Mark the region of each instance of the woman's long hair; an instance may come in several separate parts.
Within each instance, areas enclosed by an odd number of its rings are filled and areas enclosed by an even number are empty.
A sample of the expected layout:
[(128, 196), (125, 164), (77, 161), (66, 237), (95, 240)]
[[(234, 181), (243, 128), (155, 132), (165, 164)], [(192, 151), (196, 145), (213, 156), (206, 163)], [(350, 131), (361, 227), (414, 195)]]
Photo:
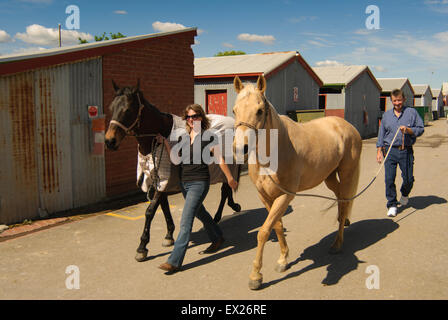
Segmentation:
[[(201, 124), (201, 130), (204, 131), (210, 128), (210, 121), (206, 115), (201, 105), (197, 104), (191, 104), (186, 107), (186, 108), (184, 112), (183, 119), (186, 120), (186, 116), (188, 115), (189, 110), (193, 110), (196, 114), (200, 115), (202, 119)], [(186, 129), (189, 134), (191, 130), (191, 128), (187, 125), (186, 125)]]

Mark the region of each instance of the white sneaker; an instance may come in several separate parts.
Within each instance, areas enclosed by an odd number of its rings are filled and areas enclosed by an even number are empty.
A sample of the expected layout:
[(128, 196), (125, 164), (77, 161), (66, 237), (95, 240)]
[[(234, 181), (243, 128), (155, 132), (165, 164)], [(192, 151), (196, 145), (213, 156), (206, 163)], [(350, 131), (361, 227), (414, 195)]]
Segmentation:
[(402, 206), (406, 206), (408, 204), (409, 200), (409, 198), (404, 196), (401, 196), (401, 197), (400, 201), (399, 201)]
[(395, 217), (397, 214), (397, 207), (390, 207), (388, 211), (387, 216), (391, 217)]

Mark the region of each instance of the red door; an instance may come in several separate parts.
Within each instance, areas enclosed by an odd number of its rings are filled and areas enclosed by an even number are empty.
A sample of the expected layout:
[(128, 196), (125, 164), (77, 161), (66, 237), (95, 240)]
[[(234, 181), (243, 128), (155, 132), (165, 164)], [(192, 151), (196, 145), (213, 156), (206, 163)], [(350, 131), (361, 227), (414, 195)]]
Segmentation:
[(206, 91), (206, 96), (207, 102), (206, 111), (207, 113), (216, 114), (227, 116), (227, 91), (225, 90), (209, 90), (211, 91)]

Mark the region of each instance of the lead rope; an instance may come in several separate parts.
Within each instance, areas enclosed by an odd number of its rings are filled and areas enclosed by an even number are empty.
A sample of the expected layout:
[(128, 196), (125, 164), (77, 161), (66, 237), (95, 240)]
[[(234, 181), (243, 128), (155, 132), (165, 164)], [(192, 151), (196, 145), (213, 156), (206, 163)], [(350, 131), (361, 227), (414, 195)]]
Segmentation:
[[(367, 190), (372, 184), (376, 179), (378, 175), (383, 167), (385, 162), (389, 155), (391, 149), (400, 129), (401, 128), (398, 128), (392, 141), (390, 145), (387, 153), (379, 169), (374, 177), (366, 187), (360, 192), (351, 198), (349, 199), (338, 199), (330, 197), (318, 195), (310, 194), (300, 194), (291, 192), (286, 190), (273, 180), (273, 179), (270, 174), (268, 176), (270, 179), (276, 186), (279, 189), (283, 192), (290, 195), (294, 196), (313, 197), (324, 198), (322, 199), (332, 200), (338, 202), (348, 202), (353, 200), (359, 196)], [(402, 148), (404, 148), (404, 133), (403, 135), (402, 144)]]

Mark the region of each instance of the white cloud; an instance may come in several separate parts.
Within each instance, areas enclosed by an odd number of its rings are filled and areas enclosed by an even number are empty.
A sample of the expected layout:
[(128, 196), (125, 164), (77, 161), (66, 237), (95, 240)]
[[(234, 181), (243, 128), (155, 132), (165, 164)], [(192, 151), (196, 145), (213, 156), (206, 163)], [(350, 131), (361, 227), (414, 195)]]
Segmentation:
[(22, 48), (14, 49), (13, 52), (15, 54), (23, 54), (28, 53), (37, 52), (45, 50), (49, 49), (48, 48), (40, 47), (30, 47), (26, 48)]
[(319, 61), (315, 63), (315, 66), (319, 67), (336, 66), (342, 66), (345, 64), (334, 60), (325, 60), (323, 61)]
[(255, 42), (259, 42), (263, 43), (267, 45), (271, 45), (274, 43), (275, 39), (275, 37), (271, 35), (259, 35), (253, 34), (243, 33), (238, 35), (237, 39), (241, 41)]
[(408, 76), (415, 72), (424, 73), (427, 68), (441, 70), (445, 67), (448, 54), (448, 31), (445, 31), (423, 36), (415, 35), (408, 32), (398, 32), (392, 35), (383, 32), (369, 34), (357, 39), (357, 47), (349, 46), (347, 52), (329, 56), (328, 59), (342, 61), (347, 64), (360, 65), (368, 65), (372, 71), (379, 72), (383, 72), (392, 77), (404, 76)]
[(234, 48), (234, 45), (233, 44), (224, 42), (223, 44), (222, 42), (222, 46), (228, 48)]
[(354, 31), (353, 33), (357, 35), (371, 35), (377, 32), (381, 31), (381, 29), (370, 29), (364, 28), (366, 29), (359, 29)]
[(439, 13), (448, 13), (448, 0), (427, 0), (423, 3), (427, 6), (432, 10)]
[(115, 10), (114, 13), (117, 14), (124, 15), (128, 14), (128, 12), (124, 10)]
[(163, 22), (157, 21), (152, 24), (153, 29), (157, 32), (167, 32), (179, 30), (188, 28), (181, 24), (169, 22)]
[(4, 30), (0, 30), (0, 43), (8, 42), (12, 41), (12, 39), (10, 35), (5, 31)]
[(330, 47), (335, 46), (331, 42), (325, 39), (320, 37), (317, 37), (312, 40), (308, 40), (308, 43), (314, 46), (321, 47)]
[(334, 36), (328, 33), (309, 32), (300, 32), (301, 35), (309, 36), (314, 37), (331, 37)]
[(295, 24), (307, 21), (313, 21), (317, 19), (319, 17), (313, 16), (300, 16), (298, 17), (287, 19), (288, 22)]
[[(48, 28), (35, 24), (34, 24), (27, 27), (25, 33), (16, 33), (15, 38), (19, 39), (27, 43), (39, 45), (44, 46), (57, 46), (58, 44), (59, 34), (58, 29), (52, 28)], [(62, 29), (61, 32), (62, 45), (74, 45), (79, 43), (79, 37), (88, 41), (92, 41), (94, 37), (88, 33), (84, 33), (73, 30), (66, 30)]]
[(448, 42), (448, 31), (444, 31), (446, 32), (440, 32), (435, 34), (433, 37), (437, 40), (444, 42)]
[(378, 65), (374, 66), (371, 67), (376, 71), (381, 72), (387, 72), (387, 69), (385, 67)]

